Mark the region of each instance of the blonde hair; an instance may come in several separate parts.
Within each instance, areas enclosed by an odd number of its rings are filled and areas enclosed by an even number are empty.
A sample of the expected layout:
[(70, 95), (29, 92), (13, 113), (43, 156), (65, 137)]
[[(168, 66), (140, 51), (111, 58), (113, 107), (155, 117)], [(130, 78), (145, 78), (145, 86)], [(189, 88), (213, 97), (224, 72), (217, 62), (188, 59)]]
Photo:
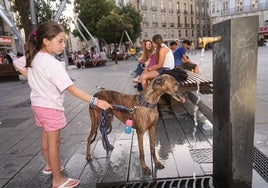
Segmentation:
[(31, 63), (37, 53), (44, 47), (43, 40), (45, 38), (49, 40), (51, 40), (59, 34), (59, 33), (64, 32), (64, 28), (59, 24), (55, 22), (50, 22), (45, 22), (39, 25), (37, 30), (32, 32), (28, 37), (28, 39), (25, 45), (26, 66), (27, 67), (31, 67)]

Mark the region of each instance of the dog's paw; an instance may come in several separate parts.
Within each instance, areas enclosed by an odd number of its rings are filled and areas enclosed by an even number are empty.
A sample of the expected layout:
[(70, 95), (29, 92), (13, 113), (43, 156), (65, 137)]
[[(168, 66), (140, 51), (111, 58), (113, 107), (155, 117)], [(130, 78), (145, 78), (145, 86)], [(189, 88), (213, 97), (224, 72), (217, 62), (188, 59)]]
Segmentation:
[(144, 168), (143, 169), (143, 174), (147, 175), (151, 175), (152, 173), (150, 168), (146, 167)]
[(86, 160), (89, 161), (91, 160), (91, 154), (87, 154), (86, 156)]
[(155, 167), (158, 169), (162, 169), (166, 167), (159, 161), (158, 160), (155, 164)]

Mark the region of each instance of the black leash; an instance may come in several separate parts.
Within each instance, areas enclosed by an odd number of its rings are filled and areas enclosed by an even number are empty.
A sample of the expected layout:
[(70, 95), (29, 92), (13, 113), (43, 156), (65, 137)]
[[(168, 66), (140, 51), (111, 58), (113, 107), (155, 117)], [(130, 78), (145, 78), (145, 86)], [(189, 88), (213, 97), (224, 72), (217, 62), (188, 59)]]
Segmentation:
[(107, 135), (111, 132), (112, 128), (112, 126), (110, 125), (108, 130), (105, 129), (105, 123), (107, 119), (107, 116), (104, 110), (101, 110), (101, 116), (100, 127), (99, 127), (102, 137), (102, 141), (104, 149), (108, 152), (113, 150), (114, 148), (114, 146), (110, 144), (109, 140)]

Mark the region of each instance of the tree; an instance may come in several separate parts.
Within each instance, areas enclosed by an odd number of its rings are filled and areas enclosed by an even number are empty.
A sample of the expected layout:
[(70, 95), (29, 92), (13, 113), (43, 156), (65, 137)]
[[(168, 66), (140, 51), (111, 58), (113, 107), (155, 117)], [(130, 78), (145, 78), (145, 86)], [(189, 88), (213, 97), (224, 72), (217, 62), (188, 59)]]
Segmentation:
[(124, 5), (121, 0), (121, 2), (117, 8), (117, 11), (119, 15), (123, 15), (124, 19), (126, 23), (131, 25), (133, 26), (132, 29), (134, 30), (127, 30), (128, 33), (130, 37), (133, 41), (136, 41), (140, 35), (141, 31), (141, 27), (142, 17), (139, 11), (136, 11), (132, 4), (130, 4)]
[[(23, 0), (25, 1), (19, 0), (10, 0), (13, 4), (12, 8), (11, 6), (13, 12), (18, 12), (16, 20), (18, 20), (17, 28), (24, 29), (25, 35), (26, 38), (32, 31), (33, 30), (31, 21), (30, 6), (30, 0)], [(35, 1), (35, 11), (36, 15), (37, 23), (41, 23), (45, 21), (52, 21), (54, 18), (57, 12), (59, 7), (62, 0), (37, 0), (39, 1)], [(61, 16), (59, 23), (60, 23), (65, 27), (65, 31), (68, 33), (70, 30), (70, 19), (65, 16)], [(67, 3), (69, 2), (68, 0)]]
[[(114, 8), (115, 10), (115, 4), (114, 0), (76, 0), (74, 1), (74, 5), (75, 13), (76, 11), (78, 17), (92, 35), (98, 38), (101, 36), (96, 28), (96, 26), (98, 22), (102, 17), (106, 17)], [(91, 39), (90, 38), (84, 29), (79, 25), (79, 28), (83, 34), (87, 39)], [(77, 36), (81, 37), (76, 30), (72, 33), (76, 36)]]
[(126, 22), (124, 22), (124, 16), (118, 14), (114, 11), (112, 11), (109, 16), (104, 17), (98, 22), (96, 26), (97, 30), (101, 33), (102, 38), (108, 43), (110, 44), (112, 43), (117, 44), (120, 40), (123, 31), (128, 30), (132, 30), (133, 28), (133, 26), (129, 24), (126, 24)]
[[(141, 24), (142, 18), (140, 12), (136, 11), (134, 7), (131, 4), (123, 5), (122, 1), (118, 8), (117, 8), (113, 0), (75, 0), (75, 10), (78, 14), (78, 18), (80, 19), (91, 34), (99, 39), (102, 38), (108, 43), (119, 43), (121, 35), (123, 34), (123, 31), (127, 31), (133, 42), (140, 36), (141, 28)], [(86, 33), (81, 26), (79, 28), (85, 36), (89, 36)], [(121, 32), (118, 38), (118, 33), (111, 33), (116, 30)], [(79, 36), (79, 33), (75, 31), (73, 34), (76, 36)], [(128, 39), (124, 38), (123, 42)], [(111, 22), (107, 22), (108, 19)], [(116, 21), (120, 21), (117, 24)], [(114, 18), (115, 20), (110, 19)], [(109, 36), (113, 38), (109, 38)], [(86, 38), (89, 39), (89, 37)]]

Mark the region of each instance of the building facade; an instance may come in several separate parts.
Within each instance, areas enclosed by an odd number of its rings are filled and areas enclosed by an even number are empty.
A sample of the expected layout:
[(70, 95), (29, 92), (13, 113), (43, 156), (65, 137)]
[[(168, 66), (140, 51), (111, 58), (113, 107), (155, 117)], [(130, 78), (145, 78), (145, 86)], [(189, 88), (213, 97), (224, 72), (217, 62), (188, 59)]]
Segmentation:
[(183, 39), (188, 39), (196, 42), (198, 37), (211, 35), (210, 19), (207, 13), (208, 5), (206, 0), (130, 0), (130, 4), (131, 3), (141, 12), (143, 19), (141, 24), (142, 30), (140, 37), (140, 41), (145, 38), (151, 39), (156, 33), (162, 35), (165, 41), (168, 42), (172, 40)]
[(214, 24), (221, 22), (225, 20), (237, 17), (243, 17), (247, 16), (258, 15), (259, 17), (259, 27), (258, 31), (259, 35), (259, 38), (268, 39), (268, 0), (209, 0), (209, 14), (211, 18), (211, 23)]

